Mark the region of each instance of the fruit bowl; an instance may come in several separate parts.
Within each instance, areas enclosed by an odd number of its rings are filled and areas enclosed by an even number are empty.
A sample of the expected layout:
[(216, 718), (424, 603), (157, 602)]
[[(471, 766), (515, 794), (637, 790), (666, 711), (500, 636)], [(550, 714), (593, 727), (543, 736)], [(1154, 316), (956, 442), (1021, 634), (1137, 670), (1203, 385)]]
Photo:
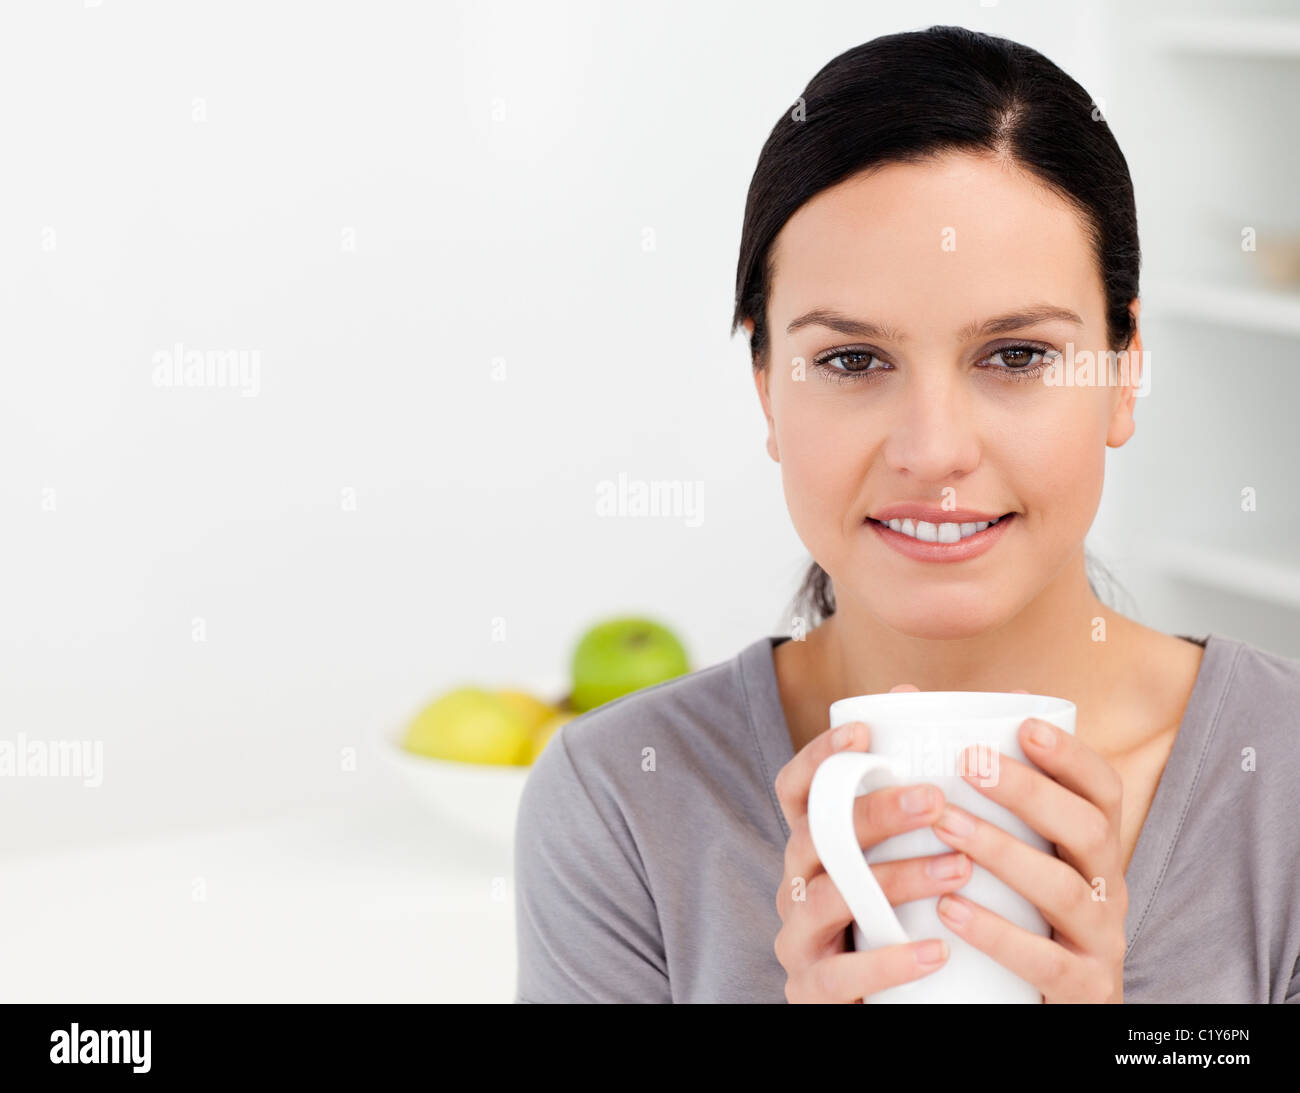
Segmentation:
[[(385, 730), (380, 741), (380, 750), (388, 767), (443, 820), (460, 832), (505, 848), (513, 844), (515, 823), (520, 797), (532, 765), (514, 765), (475, 763), (429, 757), (412, 752), (402, 746), (407, 722)], [(551, 680), (546, 685), (526, 687), (529, 691), (542, 697), (558, 694), (564, 689)]]
[(607, 619), (587, 629), (574, 650), (565, 679), (532, 679), (522, 689), (514, 684), (463, 683), (444, 690), (404, 723), (386, 734), (380, 747), (387, 763), (446, 821), (458, 830), (505, 848), (512, 847), (520, 797), (539, 748), (580, 711), (591, 710), (626, 694), (690, 672), (688, 653), (670, 629), (648, 618), (626, 616)]
[(512, 846), (520, 796), (531, 767), (477, 764), (421, 756), (405, 750), (401, 745), (399, 732), (386, 739), (384, 751), (389, 763), (409, 786), (446, 821), (462, 831), (501, 846)]

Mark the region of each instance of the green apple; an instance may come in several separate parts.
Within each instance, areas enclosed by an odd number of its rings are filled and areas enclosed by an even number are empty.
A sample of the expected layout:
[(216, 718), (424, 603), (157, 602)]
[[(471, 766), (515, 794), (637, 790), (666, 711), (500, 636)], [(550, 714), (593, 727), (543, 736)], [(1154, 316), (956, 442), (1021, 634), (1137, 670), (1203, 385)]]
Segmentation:
[(572, 664), (573, 689), (570, 701), (573, 708), (581, 713), (627, 694), (681, 675), (690, 671), (687, 655), (682, 645), (670, 630), (650, 620), (642, 618), (616, 618), (597, 625), (582, 637), (574, 653)]
[(477, 764), (526, 765), (532, 758), (533, 730), (527, 717), (496, 694), (478, 687), (462, 687), (446, 693), (425, 707), (410, 723), (404, 736), (403, 745), (408, 751), (429, 757)]

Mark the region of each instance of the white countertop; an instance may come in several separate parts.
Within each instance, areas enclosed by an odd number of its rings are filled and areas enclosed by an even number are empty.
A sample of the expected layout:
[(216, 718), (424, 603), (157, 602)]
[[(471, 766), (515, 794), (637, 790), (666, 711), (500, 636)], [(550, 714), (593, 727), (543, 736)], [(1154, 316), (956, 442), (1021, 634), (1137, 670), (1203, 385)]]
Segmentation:
[(46, 850), (0, 857), (0, 892), (6, 893), (0, 933), (0, 1000), (7, 1002), (510, 1002), (515, 982), (514, 890), (510, 850), (483, 844), (445, 826), (429, 808), (399, 788), (378, 781), (347, 799), (223, 828), (176, 832), (92, 848)]

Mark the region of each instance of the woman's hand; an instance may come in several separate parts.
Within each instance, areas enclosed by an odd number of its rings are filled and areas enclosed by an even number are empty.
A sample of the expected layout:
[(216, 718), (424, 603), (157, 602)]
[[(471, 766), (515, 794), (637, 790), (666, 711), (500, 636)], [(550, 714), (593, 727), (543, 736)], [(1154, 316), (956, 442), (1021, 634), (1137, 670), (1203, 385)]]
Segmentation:
[[(813, 775), (822, 761), (837, 750), (869, 750), (869, 728), (860, 722), (847, 725), (842, 742), (830, 728), (812, 740), (781, 769), (775, 780), (775, 791), (791, 831), (785, 852), (784, 875), (775, 902), (783, 924), (775, 939), (775, 954), (787, 973), (786, 998), (789, 1003), (857, 1002), (867, 995), (928, 975), (946, 963), (949, 946), (939, 938), (857, 952), (849, 951), (847, 931), (853, 916), (817, 857), (808, 828), (807, 805)], [(854, 823), (860, 845), (868, 848), (888, 837), (933, 824), (943, 812), (944, 796), (935, 785), (883, 788), (855, 798)], [(870, 865), (891, 905), (952, 891), (970, 880), (971, 860), (959, 852)], [(893, 691), (917, 688), (902, 684)]]
[(952, 931), (1040, 990), (1046, 1003), (1122, 1003), (1125, 924), (1128, 900), (1119, 841), (1122, 781), (1113, 767), (1076, 737), (1034, 718), (1022, 724), (1019, 739), (1024, 752), (1042, 771), (998, 753), (998, 776), (994, 784), (982, 786), (976, 763), (967, 763), (965, 778), (972, 787), (1011, 812), (1057, 847), (1057, 857), (1039, 850), (966, 811), (951, 805), (933, 831), (947, 844), (962, 851), (1035, 905), (1054, 930), (1050, 939), (1033, 934), (969, 899), (951, 894), (938, 902), (940, 917)]

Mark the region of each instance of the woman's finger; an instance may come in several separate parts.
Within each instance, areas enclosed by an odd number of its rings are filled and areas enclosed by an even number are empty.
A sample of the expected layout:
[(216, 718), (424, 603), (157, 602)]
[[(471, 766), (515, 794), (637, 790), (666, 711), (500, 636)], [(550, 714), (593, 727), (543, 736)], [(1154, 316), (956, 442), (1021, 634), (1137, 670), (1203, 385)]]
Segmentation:
[(776, 776), (773, 787), (788, 826), (793, 830), (796, 819), (807, 813), (807, 802), (813, 776), (821, 762), (838, 751), (866, 751), (870, 741), (870, 731), (863, 722), (850, 722), (833, 729), (829, 728), (811, 740), (783, 766)]
[[(774, 781), (774, 790), (788, 826), (793, 829), (795, 818), (806, 813), (808, 796), (813, 776), (821, 762), (834, 752), (852, 750), (865, 751), (869, 749), (870, 731), (864, 722), (850, 722), (833, 729), (828, 728), (810, 741), (779, 771)], [(890, 693), (917, 689), (913, 684), (897, 684)]]
[[(1057, 854), (1072, 865), (1090, 881), (1095, 877), (1107, 877), (1116, 866), (1118, 812), (1111, 818), (1103, 808), (1037, 768), (996, 751), (975, 745), (965, 753), (968, 757), (963, 766), (963, 778), (974, 789), (1021, 819), (1034, 831), (1057, 846)], [(1078, 785), (1079, 777), (1070, 780)]]
[[(856, 839), (860, 847), (867, 849), (889, 837), (933, 824), (941, 815), (946, 799), (938, 787), (930, 784), (883, 787), (854, 799), (852, 814)], [(791, 833), (786, 845), (784, 871), (786, 878), (810, 878), (823, 869), (811, 837), (810, 826), (806, 811), (791, 824)]]
[(1122, 800), (1122, 780), (1110, 763), (1076, 736), (1040, 719), (1030, 718), (1021, 726), (1019, 739), (1026, 756), (1055, 780), (1093, 804), (1109, 818), (1118, 822)]
[(993, 824), (963, 809), (950, 805), (933, 830), (944, 842), (965, 854), (1035, 906), (1057, 933), (1084, 949), (1094, 951), (1105, 946), (1109, 928), (1103, 908), (1104, 898), (1099, 901), (1091, 884), (1076, 868), (1052, 854), (1033, 847)]
[(790, 1003), (856, 1003), (866, 996), (890, 987), (921, 978), (942, 967), (948, 958), (948, 944), (942, 939), (926, 939), (918, 942), (883, 947), (862, 952), (850, 952), (831, 955), (809, 966), (787, 981), (786, 996)]
[(1012, 923), (984, 906), (956, 894), (947, 894), (938, 903), (939, 918), (956, 934), (1038, 989), (1044, 996), (1073, 998), (1080, 1001), (1099, 1002), (1113, 1001), (1109, 982), (1092, 972), (1086, 960), (1051, 938), (1041, 936)]

